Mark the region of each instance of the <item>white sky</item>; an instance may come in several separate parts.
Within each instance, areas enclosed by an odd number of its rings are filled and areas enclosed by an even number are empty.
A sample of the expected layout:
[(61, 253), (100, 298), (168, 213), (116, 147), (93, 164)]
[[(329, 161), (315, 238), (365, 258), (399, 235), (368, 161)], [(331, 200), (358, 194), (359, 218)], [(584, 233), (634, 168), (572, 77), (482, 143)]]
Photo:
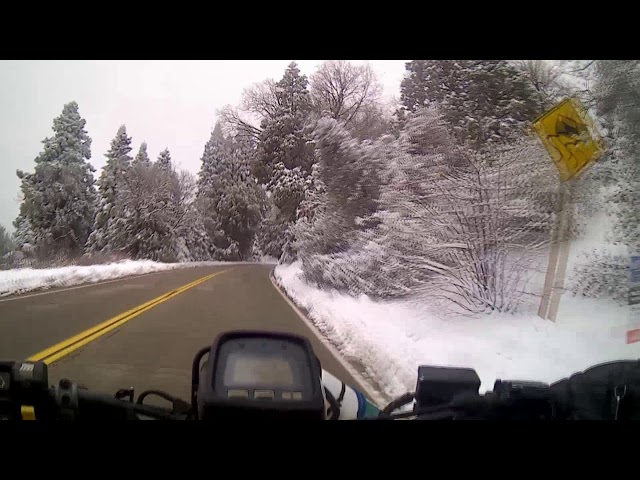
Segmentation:
[[(52, 121), (61, 113), (64, 103), (74, 100), (78, 103), (81, 116), (87, 120), (86, 128), (93, 141), (91, 164), (97, 168), (96, 180), (105, 161), (105, 154), (120, 125), (125, 124), (129, 136), (133, 137), (133, 156), (142, 141), (147, 141), (149, 155), (154, 161), (160, 151), (168, 147), (174, 160), (179, 167), (197, 174), (203, 149), (216, 119), (216, 110), (227, 104), (237, 105), (245, 87), (268, 78), (280, 79), (291, 60), (225, 61), (131, 61), (0, 61), (0, 223), (13, 232), (12, 222), (18, 214), (19, 180), (15, 174), (16, 168), (32, 172), (35, 158), (41, 150), (41, 141), (52, 134)], [(383, 84), (385, 97), (398, 97), (406, 60), (368, 60)], [(297, 62), (302, 73), (309, 76), (323, 60), (303, 60)], [(358, 64), (366, 61), (351, 61)]]

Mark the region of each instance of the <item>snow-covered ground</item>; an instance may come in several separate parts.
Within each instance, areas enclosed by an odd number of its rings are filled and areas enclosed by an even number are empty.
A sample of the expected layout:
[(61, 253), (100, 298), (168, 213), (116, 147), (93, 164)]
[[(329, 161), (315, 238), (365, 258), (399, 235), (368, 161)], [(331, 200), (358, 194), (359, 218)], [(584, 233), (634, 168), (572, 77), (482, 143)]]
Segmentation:
[[(95, 283), (112, 279), (174, 269), (200, 266), (231, 265), (241, 262), (202, 262), (180, 263), (161, 263), (148, 260), (127, 260), (119, 262), (101, 265), (83, 266), (69, 266), (56, 268), (42, 269), (26, 268), (0, 271), (0, 296), (4, 296), (38, 290), (59, 287), (66, 287), (89, 283)], [(267, 260), (260, 263), (272, 263)]]
[[(610, 300), (575, 296), (568, 291), (562, 295), (556, 322), (540, 319), (537, 314), (548, 259), (543, 255), (539, 265), (533, 265), (528, 274), (529, 280), (518, 313), (469, 316), (461, 316), (436, 306), (427, 298), (399, 301), (374, 301), (365, 296), (356, 298), (334, 291), (324, 291), (307, 284), (303, 278), (299, 263), (276, 266), (275, 277), (291, 299), (307, 311), (310, 319), (347, 359), (352, 358), (365, 365), (366, 373), (386, 397), (393, 397), (415, 388), (417, 367), (425, 364), (470, 367), (477, 371), (482, 381), (481, 391), (491, 389), (496, 378), (552, 382), (601, 362), (640, 358), (640, 343), (626, 344), (626, 331), (640, 328), (640, 312)], [(576, 265), (589, 260), (582, 254), (595, 250), (628, 256), (626, 247), (609, 244), (607, 236), (613, 225), (603, 212), (591, 217), (581, 239), (570, 243), (566, 286), (570, 281)]]
[(424, 302), (406, 301), (376, 302), (364, 296), (357, 298), (335, 292), (319, 290), (303, 282), (299, 262), (288, 266), (278, 265), (275, 270), (276, 280), (299, 306), (303, 307), (320, 332), (330, 340), (346, 358), (357, 359), (366, 366), (366, 374), (380, 387), (384, 396), (393, 397), (414, 389), (418, 366), (423, 364), (471, 367), (477, 371), (482, 381), (481, 391), (491, 389), (496, 378), (552, 382), (600, 362), (640, 357), (640, 343), (626, 345), (624, 337), (628, 316), (627, 308), (608, 301), (593, 300), (563, 295), (557, 323), (541, 319), (531, 310), (516, 315), (504, 314), (482, 315), (475, 317), (447, 317)]

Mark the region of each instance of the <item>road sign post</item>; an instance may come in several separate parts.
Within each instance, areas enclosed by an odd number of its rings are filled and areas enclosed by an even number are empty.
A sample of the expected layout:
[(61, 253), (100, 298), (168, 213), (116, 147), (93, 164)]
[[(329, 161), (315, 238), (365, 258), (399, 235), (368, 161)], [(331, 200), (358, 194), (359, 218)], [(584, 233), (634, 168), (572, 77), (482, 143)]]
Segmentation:
[(556, 211), (556, 220), (551, 233), (551, 246), (549, 256), (548, 265), (546, 270), (544, 286), (538, 313), (541, 318), (546, 319), (548, 314), (552, 291), (555, 280), (555, 275), (557, 269), (560, 246), (559, 240), (562, 223), (562, 212), (564, 201), (564, 195), (565, 189), (563, 184), (560, 185), (560, 199)]
[(585, 109), (576, 99), (566, 99), (534, 121), (533, 126), (559, 171), (561, 181), (556, 221), (552, 234), (550, 255), (538, 315), (544, 319), (556, 320), (561, 296), (563, 292), (569, 253), (570, 236), (573, 217), (573, 181), (603, 154), (603, 143)]
[(549, 308), (547, 315), (548, 320), (555, 322), (557, 317), (561, 297), (564, 290), (564, 285), (569, 255), (570, 239), (573, 220), (574, 206), (572, 192), (573, 194), (572, 183), (567, 183), (560, 185), (563, 191), (561, 197), (561, 213), (559, 217), (558, 237), (557, 242), (558, 255), (557, 266), (552, 290), (550, 295)]

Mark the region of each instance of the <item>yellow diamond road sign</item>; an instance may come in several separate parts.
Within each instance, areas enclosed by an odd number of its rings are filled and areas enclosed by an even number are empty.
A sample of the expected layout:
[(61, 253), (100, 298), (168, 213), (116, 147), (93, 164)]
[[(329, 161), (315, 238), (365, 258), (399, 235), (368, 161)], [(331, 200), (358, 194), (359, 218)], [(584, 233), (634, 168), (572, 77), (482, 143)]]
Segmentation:
[(551, 156), (559, 171), (561, 179), (565, 181), (574, 177), (583, 171), (601, 156), (604, 150), (602, 141), (586, 111), (577, 99), (567, 99), (534, 121), (533, 127)]

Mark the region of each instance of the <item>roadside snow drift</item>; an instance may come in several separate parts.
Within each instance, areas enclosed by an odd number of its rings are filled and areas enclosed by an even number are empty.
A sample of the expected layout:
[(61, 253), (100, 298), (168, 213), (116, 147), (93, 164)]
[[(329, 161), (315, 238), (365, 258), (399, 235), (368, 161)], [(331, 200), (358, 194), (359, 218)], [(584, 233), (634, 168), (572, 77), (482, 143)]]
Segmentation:
[(44, 269), (36, 269), (28, 268), (0, 271), (0, 297), (32, 291), (60, 287), (68, 287), (83, 284), (95, 283), (107, 280), (174, 269), (207, 266), (229, 266), (249, 263), (270, 264), (275, 264), (275, 260), (266, 257), (257, 262), (200, 261), (196, 262), (172, 263), (162, 263), (149, 260), (126, 260), (110, 264), (86, 266), (72, 266)]
[(102, 265), (80, 266), (73, 266), (45, 269), (35, 269), (29, 268), (0, 271), (0, 296), (4, 296), (36, 290), (59, 287), (65, 287), (88, 283), (92, 283), (129, 276), (186, 267), (191, 264), (167, 264), (146, 260), (135, 261), (131, 260), (126, 260), (120, 262)]
[(640, 357), (640, 343), (625, 345), (623, 330), (627, 320), (626, 309), (611, 303), (564, 297), (560, 317), (576, 307), (567, 325), (540, 319), (533, 313), (516, 315), (500, 314), (450, 318), (442, 317), (428, 305), (405, 301), (375, 302), (365, 296), (357, 298), (335, 292), (319, 290), (304, 282), (299, 262), (288, 266), (278, 265), (275, 270), (276, 280), (296, 303), (307, 311), (310, 319), (324, 336), (330, 340), (347, 359), (356, 359), (366, 367), (365, 375), (371, 378), (385, 396), (391, 398), (415, 389), (418, 366), (422, 364), (470, 367), (476, 370), (482, 381), (481, 391), (491, 390), (497, 378), (552, 382), (601, 362)]

